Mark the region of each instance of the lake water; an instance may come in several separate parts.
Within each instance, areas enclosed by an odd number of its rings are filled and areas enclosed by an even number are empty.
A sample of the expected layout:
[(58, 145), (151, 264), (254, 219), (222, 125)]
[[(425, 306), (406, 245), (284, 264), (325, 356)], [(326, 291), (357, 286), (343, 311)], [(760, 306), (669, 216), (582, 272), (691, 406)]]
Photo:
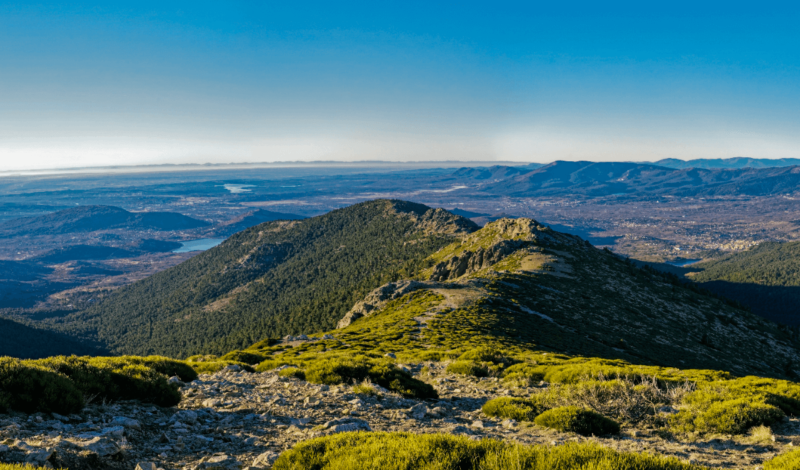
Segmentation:
[(687, 260), (683, 260), (670, 262), (666, 262), (666, 265), (667, 264), (678, 267), (684, 267), (698, 262), (702, 260), (700, 259), (689, 259)]
[(200, 239), (191, 241), (181, 242), (183, 246), (173, 251), (173, 253), (183, 253), (197, 251), (204, 251), (214, 247), (222, 243), (226, 239)]

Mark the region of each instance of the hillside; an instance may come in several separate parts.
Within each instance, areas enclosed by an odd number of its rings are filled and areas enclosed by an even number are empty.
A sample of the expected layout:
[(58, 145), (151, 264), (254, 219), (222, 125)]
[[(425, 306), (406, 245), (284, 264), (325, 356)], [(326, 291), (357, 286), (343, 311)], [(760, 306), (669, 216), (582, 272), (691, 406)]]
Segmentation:
[(692, 265), (692, 272), (687, 273), (686, 277), (719, 294), (738, 301), (751, 308), (753, 312), (773, 321), (792, 326), (800, 326), (800, 242), (780, 243), (769, 242), (761, 244), (746, 251), (728, 255), (719, 259)]
[(101, 354), (103, 350), (58, 333), (39, 329), (8, 319), (0, 317), (0, 357), (7, 356), (25, 358), (41, 358), (51, 356), (68, 354), (91, 355)]
[[(643, 270), (609, 252), (596, 249), (579, 238), (551, 230), (530, 219), (501, 219), (468, 236), (464, 241), (442, 249), (430, 258), (435, 264), (421, 273), (415, 282), (395, 283), (382, 288), (353, 309), (339, 325), (352, 335), (364, 337), (364, 332), (372, 332), (374, 346), (379, 349), (428, 349), (492, 345), (545, 350), (571, 355), (623, 359), (633, 363), (675, 367), (726, 370), (740, 375), (793, 376), (800, 356), (794, 336), (760, 317), (693, 290), (657, 272)], [(397, 336), (389, 326), (400, 324), (370, 312), (383, 310), (391, 299), (406, 299), (402, 308), (386, 315), (399, 315), (419, 304), (405, 336), (393, 345), (387, 338)]]
[(0, 238), (6, 238), (24, 235), (52, 235), (113, 229), (169, 231), (205, 227), (210, 223), (179, 214), (168, 212), (151, 212), (133, 213), (117, 207), (107, 206), (80, 206), (45, 215), (11, 220), (0, 224)]
[(300, 220), (307, 217), (295, 214), (277, 212), (260, 209), (242, 215), (223, 225), (218, 229), (220, 233), (228, 234), (232, 234), (245, 229), (267, 222), (279, 220)]
[(306, 220), (268, 222), (236, 234), (217, 247), (200, 254), (181, 264), (120, 290), (105, 301), (89, 309), (58, 320), (56, 327), (84, 337), (97, 338), (115, 352), (143, 354), (154, 352), (175, 356), (184, 356), (200, 352), (222, 352), (246, 346), (264, 338), (332, 327), (356, 301), (381, 284), (409, 276), (420, 266), (421, 260), (452, 241), (452, 237), (478, 229), (472, 222), (442, 210), (406, 202), (380, 200), (360, 204)]

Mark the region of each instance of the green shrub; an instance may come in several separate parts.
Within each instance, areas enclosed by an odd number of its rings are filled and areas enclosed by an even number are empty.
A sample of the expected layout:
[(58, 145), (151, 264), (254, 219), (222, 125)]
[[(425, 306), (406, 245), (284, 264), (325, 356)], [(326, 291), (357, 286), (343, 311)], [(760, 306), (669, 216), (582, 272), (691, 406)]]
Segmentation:
[(712, 403), (709, 407), (695, 416), (691, 412), (683, 411), (672, 418), (673, 427), (678, 431), (689, 432), (694, 431), (704, 433), (737, 434), (743, 434), (752, 427), (762, 425), (769, 426), (782, 419), (785, 415), (780, 409), (761, 401), (754, 401), (748, 398), (738, 399)]
[(264, 372), (275, 369), (284, 365), (292, 365), (285, 361), (273, 360), (269, 359), (259, 363), (255, 370), (257, 372)]
[(167, 376), (177, 375), (191, 381), (198, 376), (189, 366), (182, 362), (156, 356), (142, 358), (129, 356), (117, 357), (93, 357), (59, 356), (27, 362), (66, 376), (86, 396), (109, 400), (134, 399), (163, 406), (172, 406), (179, 403), (181, 396), (176, 386), (168, 383)]
[[(12, 464), (0, 463), (0, 470), (44, 470), (44, 467), (35, 467), (29, 464)], [(66, 468), (61, 470), (67, 470)]]
[(529, 399), (510, 397), (502, 397), (493, 399), (486, 402), (482, 408), (483, 413), (489, 416), (503, 418), (510, 418), (519, 421), (532, 421), (540, 414), (546, 410), (546, 408), (538, 397), (539, 396), (535, 396)]
[(375, 389), (370, 383), (365, 381), (353, 387), (353, 392), (360, 395), (373, 396), (378, 395)]
[(367, 379), (387, 389), (401, 394), (405, 396), (425, 399), (437, 397), (435, 389), (431, 386), (414, 378), (409, 374), (399, 369), (392, 363), (386, 360), (369, 358), (365, 356), (348, 357), (340, 356), (325, 357), (321, 356), (309, 364), (306, 368), (306, 380), (313, 383), (333, 385), (344, 383), (357, 383)]
[(199, 374), (213, 374), (231, 365), (237, 365), (247, 372), (255, 372), (256, 370), (248, 364), (232, 361), (224, 361), (221, 360), (217, 361), (187, 363)]
[(254, 351), (245, 351), (235, 350), (223, 355), (219, 360), (238, 362), (254, 365), (258, 364), (266, 360), (270, 356)]
[(302, 442), (290, 450), (283, 452), (273, 466), (274, 470), (506, 470), (589, 470), (700, 470), (704, 467), (682, 463), (674, 457), (663, 457), (646, 454), (623, 453), (592, 443), (571, 443), (559, 446), (528, 446), (491, 439), (473, 441), (466, 437), (443, 434), (377, 433), (341, 433)]
[(459, 361), (490, 362), (496, 364), (509, 364), (513, 361), (505, 355), (502, 351), (488, 346), (484, 346), (475, 348), (464, 353), (458, 357)]
[(489, 374), (489, 370), (487, 366), (473, 361), (461, 360), (450, 363), (446, 368), (446, 371), (450, 373), (479, 377), (487, 377)]
[(290, 377), (305, 380), (305, 375), (304, 371), (296, 367), (288, 367), (279, 371), (278, 375), (282, 377)]
[(763, 469), (766, 470), (795, 470), (800, 469), (800, 448), (781, 455), (779, 455), (768, 461), (764, 462)]
[(619, 432), (620, 428), (619, 424), (612, 420), (598, 413), (593, 411), (572, 406), (556, 408), (546, 411), (537, 416), (534, 421), (538, 425), (554, 429), (564, 432), (572, 432), (586, 436), (593, 435), (598, 435), (615, 434)]
[(212, 362), (220, 360), (217, 355), (209, 354), (199, 354), (197, 355), (190, 356), (185, 360), (188, 362)]
[(522, 362), (508, 367), (502, 374), (504, 383), (511, 386), (515, 385), (524, 386), (530, 386), (543, 380), (547, 367), (527, 362)]
[(62, 414), (69, 414), (79, 412), (84, 404), (83, 395), (70, 379), (64, 376), (40, 366), (11, 358), (4, 357), (0, 359), (0, 406), (27, 413), (40, 412), (54, 412)]

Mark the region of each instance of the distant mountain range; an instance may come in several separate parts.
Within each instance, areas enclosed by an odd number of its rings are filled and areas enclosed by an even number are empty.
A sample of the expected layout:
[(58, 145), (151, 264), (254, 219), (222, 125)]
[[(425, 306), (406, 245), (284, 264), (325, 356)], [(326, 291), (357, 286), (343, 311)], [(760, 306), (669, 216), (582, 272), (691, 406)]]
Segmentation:
[(695, 159), (691, 160), (665, 159), (652, 163), (655, 165), (679, 169), (693, 168), (716, 169), (766, 168), (783, 167), (800, 165), (800, 159), (792, 158), (770, 159), (760, 158), (735, 157), (724, 159)]
[(469, 190), (495, 195), (516, 197), (539, 196), (574, 196), (597, 197), (617, 195), (622, 196), (712, 196), (735, 195), (764, 196), (794, 193), (800, 186), (800, 166), (769, 168), (717, 169), (700, 169), (696, 168), (678, 169), (646, 163), (580, 161), (576, 162), (558, 161), (532, 170), (516, 167), (464, 168), (455, 171), (452, 176), (471, 184)]
[(145, 212), (133, 213), (117, 207), (94, 205), (87, 205), (63, 210), (40, 216), (15, 219), (0, 223), (0, 238), (6, 238), (24, 235), (53, 235), (114, 229), (167, 231), (191, 229), (208, 226), (208, 222), (192, 218), (181, 214), (169, 212)]

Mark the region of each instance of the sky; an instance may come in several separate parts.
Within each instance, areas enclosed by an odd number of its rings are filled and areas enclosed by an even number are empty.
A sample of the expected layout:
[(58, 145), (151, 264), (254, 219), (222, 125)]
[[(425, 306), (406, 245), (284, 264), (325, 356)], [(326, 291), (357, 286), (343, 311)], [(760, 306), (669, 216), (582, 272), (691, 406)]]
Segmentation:
[(800, 158), (800, 4), (759, 2), (479, 2), (236, 2), (176, 1), (162, 2), (0, 2), (0, 171), (116, 165), (336, 160), (438, 161), (445, 160), (548, 162), (556, 160), (655, 161), (664, 158)]

